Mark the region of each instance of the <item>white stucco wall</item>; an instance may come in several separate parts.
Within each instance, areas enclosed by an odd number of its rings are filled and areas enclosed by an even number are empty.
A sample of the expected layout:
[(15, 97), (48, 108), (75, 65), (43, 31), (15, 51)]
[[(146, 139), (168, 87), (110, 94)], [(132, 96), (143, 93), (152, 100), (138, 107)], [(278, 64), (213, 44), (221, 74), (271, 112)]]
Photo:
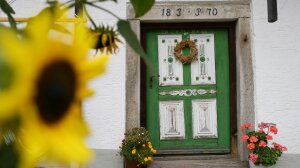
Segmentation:
[[(120, 51), (116, 55), (112, 55), (108, 64), (107, 72), (102, 76), (101, 76), (93, 82), (91, 83), (91, 87), (96, 91), (96, 95), (89, 100), (84, 103), (84, 107), (85, 117), (90, 127), (91, 135), (88, 139), (88, 144), (91, 148), (98, 149), (118, 149), (122, 139), (124, 138), (125, 124), (125, 55), (125, 51), (126, 45), (125, 41), (121, 39), (125, 43), (120, 45)], [(100, 24), (109, 25), (115, 25), (117, 21), (114, 17), (97, 9), (93, 8), (88, 8), (92, 17), (95, 19), (96, 23)], [(125, 1), (121, 1), (117, 4), (111, 1), (109, 2), (99, 3), (99, 6), (103, 7), (114, 13), (119, 17), (126, 20), (126, 6)]]
[(275, 140), (287, 146), (289, 153), (300, 153), (300, 146), (299, 142), (300, 134), (300, 127), (299, 123), (300, 113), (300, 46), (300, 0), (278, 0), (278, 21), (274, 23), (267, 23), (267, 0), (252, 0), (253, 12), (253, 38), (255, 63), (256, 85), (257, 122), (272, 122), (278, 124), (279, 132)]

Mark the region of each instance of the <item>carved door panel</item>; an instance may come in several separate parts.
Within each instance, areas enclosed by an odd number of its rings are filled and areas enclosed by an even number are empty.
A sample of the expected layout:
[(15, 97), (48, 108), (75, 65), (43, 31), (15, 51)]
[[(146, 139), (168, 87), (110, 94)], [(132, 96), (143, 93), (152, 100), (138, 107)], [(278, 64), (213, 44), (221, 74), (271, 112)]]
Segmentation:
[[(171, 153), (175, 150), (181, 153), (197, 153), (206, 152), (219, 153), (226, 153), (230, 152), (230, 136), (229, 79), (228, 33), (226, 29), (207, 29), (203, 30), (161, 30), (149, 31), (146, 35), (146, 45), (147, 53), (158, 73), (153, 76), (148, 72), (147, 75), (147, 90), (146, 95), (147, 103), (147, 128), (149, 131), (153, 145), (157, 148), (159, 153)], [(188, 64), (184, 64), (174, 56), (174, 49), (179, 42), (184, 39), (188, 39), (195, 42), (198, 52), (197, 59)], [(184, 56), (189, 55), (190, 48), (186, 47), (181, 50)]]

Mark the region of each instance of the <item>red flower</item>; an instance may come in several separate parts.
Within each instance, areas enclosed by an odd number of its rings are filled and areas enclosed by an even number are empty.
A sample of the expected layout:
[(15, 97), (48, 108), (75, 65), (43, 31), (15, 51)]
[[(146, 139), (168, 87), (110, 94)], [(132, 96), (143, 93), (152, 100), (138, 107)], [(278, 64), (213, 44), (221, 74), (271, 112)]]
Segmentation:
[(261, 133), (265, 133), (263, 129), (261, 129), (257, 132)]
[(261, 140), (259, 143), (259, 146), (262, 147), (266, 147), (267, 145), (265, 141)]
[(259, 124), (258, 123), (258, 127), (262, 130), (265, 128), (269, 127), (268, 126), (266, 123), (262, 122)]
[(273, 138), (271, 135), (267, 135), (266, 138), (268, 140), (272, 140)]
[(246, 146), (249, 147), (247, 148), (251, 150), (255, 148), (255, 144), (254, 143), (250, 143)]
[(275, 126), (271, 126), (270, 128), (270, 132), (275, 133), (273, 134), (277, 134), (278, 130)]
[(245, 135), (242, 136), (241, 139), (244, 143), (248, 138), (249, 140), (249, 136), (245, 134)]
[(283, 146), (285, 147), (282, 147), (282, 151), (287, 151), (287, 147)]
[(251, 136), (250, 138), (250, 142), (257, 142), (258, 140), (255, 136)]
[(250, 160), (254, 163), (257, 161), (258, 155), (253, 153), (252, 152), (249, 156)]
[(242, 130), (246, 128), (247, 128), (247, 129), (252, 127), (252, 124), (248, 122), (244, 123), (240, 128), (240, 130)]
[(283, 149), (282, 145), (279, 144), (275, 142), (273, 142), (274, 148), (281, 151), (282, 153)]

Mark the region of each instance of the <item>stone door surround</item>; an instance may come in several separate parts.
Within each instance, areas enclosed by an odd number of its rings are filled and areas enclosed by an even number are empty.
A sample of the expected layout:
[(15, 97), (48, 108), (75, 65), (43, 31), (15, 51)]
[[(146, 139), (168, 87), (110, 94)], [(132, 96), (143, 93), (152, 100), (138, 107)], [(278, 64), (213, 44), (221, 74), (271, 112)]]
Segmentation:
[[(145, 16), (138, 18), (134, 18), (134, 11), (132, 6), (128, 2), (127, 7), (127, 17), (131, 24), (133, 30), (140, 39), (141, 23), (182, 22), (235, 22), (236, 26), (236, 70), (237, 108), (237, 124), (238, 126), (245, 122), (255, 122), (254, 89), (253, 56), (251, 48), (251, 23), (250, 0), (221, 0), (219, 1), (176, 1), (156, 2), (152, 8)], [(126, 129), (140, 126), (140, 57), (126, 44)], [(247, 160), (247, 150), (239, 139), (237, 139), (238, 154), (241, 160)], [(238, 136), (242, 134), (239, 130), (238, 132)]]

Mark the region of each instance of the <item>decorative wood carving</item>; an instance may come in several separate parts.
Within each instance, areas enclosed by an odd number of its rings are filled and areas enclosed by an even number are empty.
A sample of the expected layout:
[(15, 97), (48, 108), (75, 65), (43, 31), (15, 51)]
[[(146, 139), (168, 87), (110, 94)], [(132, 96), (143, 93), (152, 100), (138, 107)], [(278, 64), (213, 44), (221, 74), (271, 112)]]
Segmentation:
[(181, 101), (160, 101), (159, 103), (159, 107), (160, 127), (160, 138), (161, 140), (168, 139), (184, 139), (185, 135), (184, 119), (184, 115), (183, 100), (179, 100)]
[(216, 99), (199, 99), (195, 100), (192, 100), (192, 107), (193, 127), (193, 138), (216, 138), (218, 137), (217, 128), (217, 112)]
[(170, 95), (175, 96), (179, 95), (180, 96), (192, 96), (201, 95), (208, 94), (212, 94), (216, 93), (216, 90), (210, 89), (212, 90), (198, 89), (185, 89), (181, 90), (176, 90), (164, 91), (160, 91), (159, 94), (163, 96), (166, 95)]
[(192, 85), (205, 84), (216, 84), (215, 73), (215, 59), (214, 38), (214, 34), (191, 34), (190, 36), (190, 40), (195, 40), (198, 51), (198, 59), (192, 62), (191, 65), (191, 79)]
[(159, 72), (159, 85), (161, 86), (174, 85), (183, 85), (183, 70), (182, 63), (175, 58), (173, 52), (175, 47), (178, 42), (182, 40), (182, 38), (181, 34), (177, 35), (158, 35), (158, 52)]

